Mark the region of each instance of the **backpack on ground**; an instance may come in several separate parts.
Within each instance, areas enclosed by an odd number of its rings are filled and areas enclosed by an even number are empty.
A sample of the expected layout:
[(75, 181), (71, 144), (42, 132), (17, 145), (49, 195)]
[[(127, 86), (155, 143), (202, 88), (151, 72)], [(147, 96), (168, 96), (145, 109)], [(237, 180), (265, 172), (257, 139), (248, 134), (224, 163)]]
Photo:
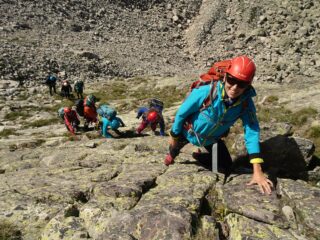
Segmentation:
[(164, 105), (164, 103), (160, 100), (155, 98), (151, 98), (153, 99), (150, 99), (149, 103), (149, 107), (152, 108), (154, 108), (160, 112), (162, 112)]
[(96, 100), (95, 96), (91, 95), (88, 95), (85, 99), (85, 106), (90, 106), (88, 107), (93, 106), (94, 106)]
[(102, 117), (104, 117), (110, 120), (114, 118), (117, 114), (116, 110), (109, 106), (105, 104), (103, 104), (97, 109), (97, 113)]
[(64, 107), (62, 107), (58, 109), (58, 117), (62, 119), (63, 121), (64, 119)]
[(75, 101), (76, 111), (77, 112), (79, 116), (83, 117), (84, 115), (84, 101), (83, 99), (79, 99)]

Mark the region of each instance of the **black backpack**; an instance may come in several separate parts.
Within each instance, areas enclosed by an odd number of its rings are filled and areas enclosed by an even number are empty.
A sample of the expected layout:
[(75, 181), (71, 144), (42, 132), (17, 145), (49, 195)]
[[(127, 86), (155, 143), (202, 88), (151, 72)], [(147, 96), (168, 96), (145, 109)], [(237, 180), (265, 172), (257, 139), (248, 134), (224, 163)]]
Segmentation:
[(74, 87), (75, 91), (77, 91), (78, 92), (83, 90), (84, 83), (82, 82), (84, 81), (79, 80), (77, 82), (76, 80)]
[(156, 109), (158, 112), (162, 112), (164, 105), (164, 104), (161, 100), (154, 98), (153, 98), (149, 100), (149, 107), (152, 108)]
[(84, 115), (84, 101), (83, 99), (79, 99), (75, 101), (76, 111), (77, 112), (79, 116), (83, 117)]

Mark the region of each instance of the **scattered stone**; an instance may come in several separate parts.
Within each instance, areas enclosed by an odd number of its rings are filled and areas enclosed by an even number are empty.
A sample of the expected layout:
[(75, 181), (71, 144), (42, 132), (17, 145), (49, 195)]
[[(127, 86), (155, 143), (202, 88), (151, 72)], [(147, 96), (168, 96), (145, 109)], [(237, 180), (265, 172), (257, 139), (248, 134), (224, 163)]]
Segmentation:
[(90, 142), (85, 145), (85, 146), (89, 148), (95, 148), (99, 145), (95, 142)]

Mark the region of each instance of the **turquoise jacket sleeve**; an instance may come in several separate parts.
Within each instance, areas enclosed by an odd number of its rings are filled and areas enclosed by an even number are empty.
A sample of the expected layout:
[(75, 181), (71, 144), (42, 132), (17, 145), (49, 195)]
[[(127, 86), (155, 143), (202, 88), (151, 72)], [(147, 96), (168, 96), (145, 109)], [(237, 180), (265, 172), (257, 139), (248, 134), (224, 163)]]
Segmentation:
[(183, 126), (187, 118), (192, 114), (198, 111), (201, 107), (204, 101), (207, 97), (209, 93), (210, 89), (210, 85), (206, 86), (205, 86), (198, 88), (193, 89), (189, 95), (182, 104), (179, 108), (176, 114), (174, 121), (174, 123), (171, 130), (171, 134), (175, 136), (180, 135), (183, 129)]
[(242, 113), (241, 119), (243, 123), (244, 133), (245, 144), (249, 155), (253, 155), (261, 153), (260, 152), (260, 142), (259, 144), (260, 136), (260, 129), (256, 114), (256, 110), (252, 99), (251, 98), (247, 100), (248, 102), (248, 106), (244, 113), (243, 115)]

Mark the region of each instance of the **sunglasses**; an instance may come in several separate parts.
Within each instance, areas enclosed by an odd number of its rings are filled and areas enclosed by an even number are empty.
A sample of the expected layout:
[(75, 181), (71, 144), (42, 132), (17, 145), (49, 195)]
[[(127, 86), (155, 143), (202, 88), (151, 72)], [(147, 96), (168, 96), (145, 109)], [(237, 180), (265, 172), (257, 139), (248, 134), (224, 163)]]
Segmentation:
[(250, 85), (248, 83), (244, 82), (233, 77), (229, 75), (226, 76), (226, 80), (231, 86), (238, 85), (236, 86), (242, 89), (246, 88)]

